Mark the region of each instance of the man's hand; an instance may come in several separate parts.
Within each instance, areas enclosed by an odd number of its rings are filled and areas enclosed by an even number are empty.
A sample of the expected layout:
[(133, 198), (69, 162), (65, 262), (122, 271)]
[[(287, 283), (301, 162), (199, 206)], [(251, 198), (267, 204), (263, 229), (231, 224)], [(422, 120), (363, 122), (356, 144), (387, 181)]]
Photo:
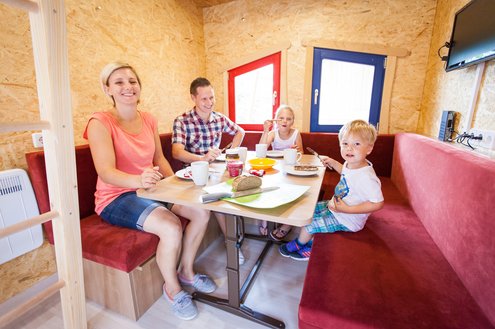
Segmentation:
[(202, 156), (202, 160), (204, 161), (213, 162), (216, 158), (220, 156), (221, 152), (221, 150), (216, 148), (210, 148), (206, 154)]

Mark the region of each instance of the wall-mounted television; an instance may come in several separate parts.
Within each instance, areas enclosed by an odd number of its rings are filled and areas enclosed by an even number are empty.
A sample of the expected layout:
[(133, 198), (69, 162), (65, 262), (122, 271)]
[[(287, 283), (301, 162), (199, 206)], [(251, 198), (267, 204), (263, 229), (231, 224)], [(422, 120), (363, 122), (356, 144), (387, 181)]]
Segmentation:
[(449, 71), (462, 68), (495, 58), (495, 0), (473, 0), (456, 13), (451, 38), (449, 44), (449, 52), (445, 71)]

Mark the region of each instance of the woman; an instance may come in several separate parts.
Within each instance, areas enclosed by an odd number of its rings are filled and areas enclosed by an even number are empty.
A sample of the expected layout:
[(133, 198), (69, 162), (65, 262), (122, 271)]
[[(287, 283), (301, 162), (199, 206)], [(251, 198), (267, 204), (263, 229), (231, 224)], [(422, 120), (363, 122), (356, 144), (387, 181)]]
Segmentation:
[[(157, 121), (151, 114), (139, 111), (138, 107), (141, 91), (141, 82), (135, 70), (128, 64), (116, 62), (105, 66), (100, 75), (103, 91), (113, 100), (113, 107), (107, 111), (94, 113), (89, 120), (83, 137), (88, 139), (95, 167), (98, 174), (97, 189), (95, 196), (95, 211), (106, 221), (112, 224), (136, 229), (155, 234), (160, 238), (156, 253), (157, 263), (165, 281), (163, 288), (165, 298), (170, 304), (175, 315), (182, 319), (193, 319), (197, 314), (197, 309), (190, 295), (182, 289), (181, 285), (192, 286), (197, 290), (206, 293), (211, 293), (216, 289), (216, 285), (208, 276), (194, 273), (193, 264), (197, 250), (205, 232), (210, 215), (209, 211), (177, 205), (170, 205), (147, 199), (139, 198), (136, 194), (137, 188), (147, 188), (155, 186), (162, 178), (174, 174), (163, 154), (157, 127)], [(177, 214), (190, 220), (183, 235), (180, 221)], [(182, 254), (178, 271), (176, 267), (182, 247)]]

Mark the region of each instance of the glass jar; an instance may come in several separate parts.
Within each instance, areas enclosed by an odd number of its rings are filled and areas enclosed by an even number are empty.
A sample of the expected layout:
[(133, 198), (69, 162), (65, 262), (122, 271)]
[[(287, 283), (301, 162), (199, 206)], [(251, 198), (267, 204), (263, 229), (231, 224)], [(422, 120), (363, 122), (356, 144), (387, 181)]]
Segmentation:
[(236, 161), (240, 160), (239, 154), (237, 148), (231, 148), (233, 149), (228, 149), (226, 150), (226, 154), (225, 158), (227, 162), (232, 161)]

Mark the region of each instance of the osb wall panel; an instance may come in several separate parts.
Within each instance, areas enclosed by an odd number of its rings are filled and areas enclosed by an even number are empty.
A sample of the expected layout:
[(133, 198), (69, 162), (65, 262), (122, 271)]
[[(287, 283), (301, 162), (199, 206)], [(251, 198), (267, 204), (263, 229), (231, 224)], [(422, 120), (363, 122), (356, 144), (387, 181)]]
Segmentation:
[[(473, 88), (476, 77), (476, 66), (472, 66), (465, 69), (445, 72), (445, 62), (442, 62), (438, 56), (437, 51), (445, 42), (450, 40), (455, 13), (470, 1), (467, 0), (439, 0), (437, 10), (429, 55), (428, 65), (421, 111), (421, 115), (418, 126), (418, 132), (433, 137), (438, 136), (442, 110), (456, 111), (455, 130), (461, 132), (470, 129), (467, 117), (473, 95)], [(475, 108), (472, 125), (477, 128), (495, 130), (495, 60), (486, 62), (485, 71), (481, 83), (478, 102)], [(441, 51), (442, 55), (446, 56), (448, 52), (445, 48)]]
[[(91, 113), (109, 108), (111, 104), (100, 89), (99, 74), (104, 65), (113, 60), (123, 60), (136, 67), (143, 85), (140, 109), (153, 113), (158, 119), (160, 132), (170, 132), (173, 118), (191, 106), (189, 94), (189, 84), (196, 76), (205, 74), (205, 58), (203, 32), (202, 11), (190, 0), (153, 0), (138, 2), (127, 0), (86, 1), (66, 0), (68, 46), (75, 143), (80, 144), (87, 143), (81, 136)], [(28, 16), (20, 10), (0, 4), (0, 122), (39, 120), (37, 96), (30, 30)], [(6, 298), (30, 285), (36, 276), (44, 277), (55, 271), (53, 259), (49, 254), (36, 251), (0, 266), (0, 290), (2, 298)], [(26, 168), (24, 153), (33, 150), (30, 132), (0, 133), (0, 170), (15, 168)], [(35, 260), (41, 264), (47, 264), (48, 270), (30, 266), (17, 266), (26, 261), (30, 263)], [(46, 242), (43, 248), (48, 248)]]
[(317, 39), (381, 45), (404, 48), (411, 51), (411, 55), (398, 61), (391, 102), (390, 132), (416, 131), (418, 120), (429, 48), (436, 5), (436, 0), (409, 1), (405, 0), (350, 0), (346, 1), (296, 0), (289, 1), (271, 0), (260, 1), (250, 0), (237, 0), (229, 3), (204, 9), (204, 22), (207, 74), (217, 88), (217, 109), (223, 108), (222, 74), (230, 63), (236, 63), (252, 54), (274, 46), (288, 39), (292, 45), (288, 52), (288, 102), (296, 111), (296, 125), (301, 128), (306, 49), (300, 44), (303, 39)]

